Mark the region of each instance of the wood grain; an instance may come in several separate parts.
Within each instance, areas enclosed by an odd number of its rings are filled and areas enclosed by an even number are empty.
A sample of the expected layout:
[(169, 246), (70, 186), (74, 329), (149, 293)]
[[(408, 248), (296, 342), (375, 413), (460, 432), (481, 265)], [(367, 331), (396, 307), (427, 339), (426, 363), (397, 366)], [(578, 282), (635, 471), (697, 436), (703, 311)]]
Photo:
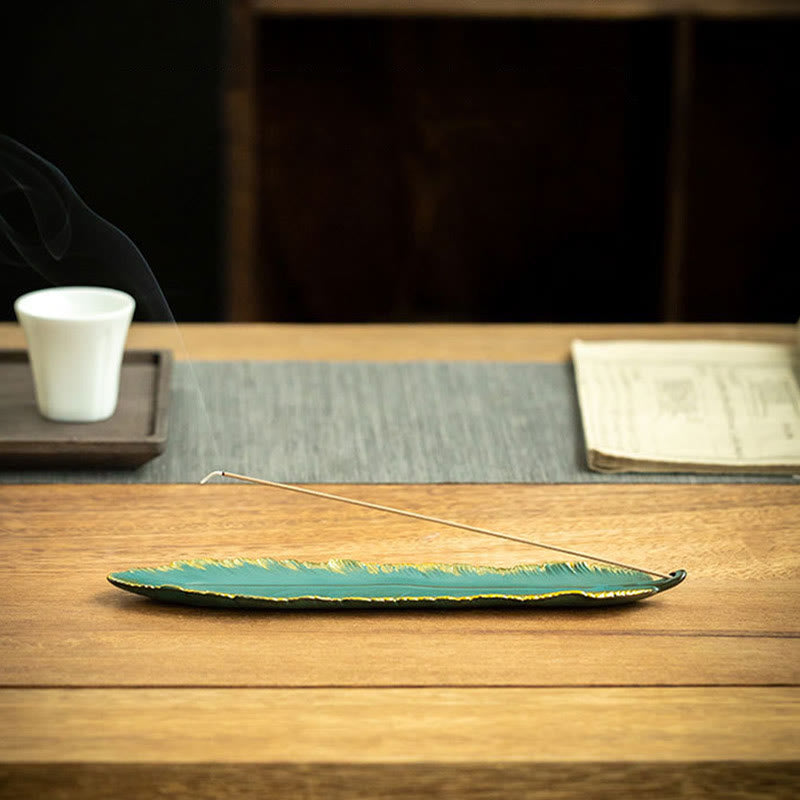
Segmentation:
[(153, 797), (197, 798), (295, 796), (320, 798), (433, 796), (448, 798), (543, 798), (734, 797), (793, 797), (800, 782), (797, 751), (800, 693), (797, 688), (736, 688), (726, 689), (444, 689), (158, 690), (0, 690), (0, 717), (8, 723), (0, 732), (0, 797)]
[[(429, 360), (533, 361), (558, 362), (568, 359), (572, 339), (707, 339), (761, 341), (794, 344), (798, 333), (792, 325), (682, 324), (661, 325), (655, 324), (609, 325), (591, 324), (561, 325), (539, 324), (499, 325), (495, 324), (321, 325), (284, 324), (183, 324), (176, 326), (139, 322), (132, 326), (128, 341), (129, 349), (172, 348), (177, 359), (208, 360), (266, 359), (287, 360), (366, 360), (389, 361)], [(18, 348), (26, 346), (20, 327), (13, 323), (0, 323), (0, 348)]]
[[(605, 761), (646, 762), (716, 761), (796, 761), (800, 715), (800, 688), (738, 688), (727, 689), (687, 688), (665, 689), (484, 689), (232, 689), (136, 690), (0, 690), (0, 717), (9, 723), (0, 734), (0, 762), (130, 762), (315, 763), (380, 764), (403, 763), (559, 763)], [(52, 738), (51, 720), (55, 715), (62, 726), (57, 739)], [(736, 735), (742, 725), (749, 725), (749, 737)]]
[(456, 800), (500, 800), (510, 797), (526, 800), (638, 800), (643, 797), (677, 800), (751, 798), (778, 800), (795, 800), (800, 782), (800, 769), (796, 762), (739, 762), (735, 761), (630, 763), (619, 761), (572, 763), (487, 763), (313, 764), (185, 764), (141, 763), (132, 764), (58, 763), (0, 765), (0, 798), (75, 798), (143, 800), (166, 796), (173, 800), (217, 800), (234, 797), (240, 800), (262, 800), (266, 797), (298, 797), (320, 800), (358, 797), (373, 800), (400, 800), (415, 796)]
[[(449, 613), (265, 613), (211, 612), (156, 604), (108, 586), (104, 577), (110, 571), (198, 556), (267, 555), (322, 561), (332, 556), (378, 561), (445, 561), (504, 564), (547, 560), (547, 553), (528, 546), (261, 487), (229, 484), (200, 486), (0, 486), (0, 601), (3, 605), (0, 683), (7, 685), (96, 686), (286, 686), (585, 685), (794, 684), (800, 676), (800, 630), (797, 625), (800, 494), (793, 486), (347, 486), (349, 496), (459, 519), (663, 569), (687, 568), (689, 580), (665, 596), (633, 606), (589, 611), (469, 611)], [(344, 487), (320, 487), (342, 493)]]
[[(14, 650), (4, 658), (3, 683), (22, 687), (245, 687), (414, 688), (444, 686), (528, 687), (665, 686), (796, 685), (800, 680), (800, 644), (797, 637), (672, 635), (664, 634), (623, 636), (569, 631), (541, 632), (538, 619), (529, 619), (521, 631), (494, 629), (498, 620), (451, 620), (446, 629), (434, 630), (428, 619), (408, 618), (417, 629), (401, 632), (379, 620), (299, 620), (303, 634), (291, 630), (291, 621), (260, 616), (244, 620), (217, 617), (210, 625), (198, 616), (176, 615), (151, 627), (150, 611), (122, 609), (117, 630), (90, 632), (71, 630), (67, 636), (48, 629), (47, 649), (33, 632), (5, 637)], [(595, 624), (609, 626), (613, 620), (594, 617)]]
[[(545, 553), (523, 545), (257, 486), (207, 485), (0, 486), (0, 797), (108, 798), (337, 797), (549, 798), (793, 798), (800, 794), (798, 643), (800, 493), (794, 485), (522, 485), (324, 486), (320, 489), (525, 535), (662, 570), (688, 569), (688, 581), (662, 597), (619, 609), (512, 612), (293, 614), (216, 612), (153, 603), (113, 588), (104, 581), (107, 571), (195, 556), (270, 555), (320, 560), (333, 555), (371, 560), (439, 560), (502, 564), (539, 561)], [(571, 338), (706, 337), (795, 341), (792, 326), (211, 326), (182, 326), (187, 351), (195, 358), (448, 358), (564, 360)], [(133, 326), (134, 347), (168, 346), (174, 328)], [(0, 346), (20, 346), (17, 326), (0, 325)]]

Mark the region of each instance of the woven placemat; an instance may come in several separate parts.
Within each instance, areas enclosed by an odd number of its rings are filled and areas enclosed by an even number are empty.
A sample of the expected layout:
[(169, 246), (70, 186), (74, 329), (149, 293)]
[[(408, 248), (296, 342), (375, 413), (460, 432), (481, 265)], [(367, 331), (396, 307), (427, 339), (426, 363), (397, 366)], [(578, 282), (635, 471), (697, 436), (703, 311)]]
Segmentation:
[(654, 475), (603, 475), (587, 469), (575, 384), (570, 364), (459, 362), (177, 362), (174, 371), (167, 452), (135, 471), (0, 471), (0, 483), (90, 482), (195, 483), (213, 469), (225, 469), (281, 482), (312, 483), (793, 483), (792, 476)]

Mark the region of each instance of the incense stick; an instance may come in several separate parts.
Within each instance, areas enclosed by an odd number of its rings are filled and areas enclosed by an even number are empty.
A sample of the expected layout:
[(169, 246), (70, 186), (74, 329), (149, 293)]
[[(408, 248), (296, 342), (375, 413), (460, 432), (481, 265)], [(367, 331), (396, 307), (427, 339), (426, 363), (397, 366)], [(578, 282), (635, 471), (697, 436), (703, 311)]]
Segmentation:
[(637, 567), (620, 562), (583, 553), (569, 549), (462, 523), (377, 504), (318, 491), (295, 485), (255, 478), (223, 470), (217, 470), (210, 473), (199, 482), (204, 485), (214, 476), (227, 477), (237, 480), (305, 494), (318, 497), (421, 520), (530, 545), (582, 558), (649, 574), (668, 579), (673, 576), (653, 570)]

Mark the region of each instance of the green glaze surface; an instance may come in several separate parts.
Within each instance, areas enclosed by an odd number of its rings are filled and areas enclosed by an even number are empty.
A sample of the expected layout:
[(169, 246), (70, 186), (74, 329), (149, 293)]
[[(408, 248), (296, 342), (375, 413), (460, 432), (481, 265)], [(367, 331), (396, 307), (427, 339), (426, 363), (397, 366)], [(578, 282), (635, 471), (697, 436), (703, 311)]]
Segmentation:
[(159, 567), (143, 567), (110, 574), (107, 579), (117, 587), (161, 601), (199, 606), (280, 609), (358, 608), (504, 606), (601, 606), (628, 603), (650, 597), (680, 583), (687, 574), (680, 569), (667, 578), (657, 579), (643, 572), (613, 567), (568, 562), (522, 565), (507, 568), (456, 564), (374, 564), (335, 559), (317, 564), (292, 560), (230, 558), (182, 561)]

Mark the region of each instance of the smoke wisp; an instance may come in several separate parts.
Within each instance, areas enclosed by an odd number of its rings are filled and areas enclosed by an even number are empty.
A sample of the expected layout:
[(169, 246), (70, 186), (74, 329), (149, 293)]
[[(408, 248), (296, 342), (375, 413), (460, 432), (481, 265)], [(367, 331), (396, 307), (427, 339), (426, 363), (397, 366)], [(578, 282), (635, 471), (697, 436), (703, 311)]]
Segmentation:
[(52, 164), (12, 138), (0, 133), (0, 262), (17, 267), (29, 268), (50, 284), (57, 286), (74, 285), (101, 286), (119, 289), (133, 296), (137, 304), (137, 318), (153, 321), (175, 322), (160, 286), (142, 253), (126, 234), (92, 210), (80, 197), (62, 172)]

